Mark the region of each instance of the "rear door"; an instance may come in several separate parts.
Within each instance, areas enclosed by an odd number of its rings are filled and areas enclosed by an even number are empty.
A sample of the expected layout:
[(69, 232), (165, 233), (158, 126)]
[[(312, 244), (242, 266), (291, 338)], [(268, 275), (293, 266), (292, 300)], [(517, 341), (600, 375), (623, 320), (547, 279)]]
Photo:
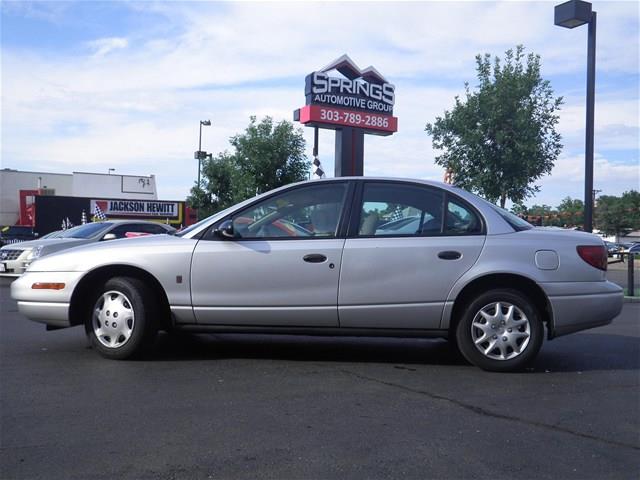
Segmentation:
[(343, 253), (339, 293), (339, 318), (341, 327), (410, 329), (438, 329), (448, 294), (454, 283), (476, 262), (484, 243), (485, 237), (482, 219), (472, 206), (442, 189), (408, 182), (370, 181), (362, 184), (355, 204), (354, 216)]

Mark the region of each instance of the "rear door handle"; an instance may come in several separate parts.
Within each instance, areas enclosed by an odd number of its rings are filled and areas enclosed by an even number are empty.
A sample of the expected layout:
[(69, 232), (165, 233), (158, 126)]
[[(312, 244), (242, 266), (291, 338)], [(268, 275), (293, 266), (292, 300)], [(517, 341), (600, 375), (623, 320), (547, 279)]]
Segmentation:
[(320, 254), (308, 254), (303, 257), (303, 261), (310, 263), (321, 263), (325, 262), (328, 258), (324, 255)]
[(438, 253), (438, 257), (441, 259), (448, 260), (455, 260), (461, 258), (462, 254), (460, 252), (454, 251), (443, 251)]

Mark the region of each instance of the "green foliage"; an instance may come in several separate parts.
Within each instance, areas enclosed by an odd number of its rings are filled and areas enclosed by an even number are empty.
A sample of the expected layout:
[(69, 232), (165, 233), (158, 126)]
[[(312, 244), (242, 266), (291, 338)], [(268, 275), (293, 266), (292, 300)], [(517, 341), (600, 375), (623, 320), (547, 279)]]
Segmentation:
[(469, 85), (465, 83), (465, 99), (455, 98), (455, 107), (424, 128), (433, 138), (433, 148), (443, 151), (435, 160), (437, 164), (452, 170), (455, 184), (463, 188), (471, 190), (494, 202), (498, 200), (503, 208), (507, 198), (519, 205), (539, 189), (533, 182), (551, 171), (562, 146), (560, 142), (561, 136), (555, 129), (559, 118), (557, 112), (562, 104), (562, 97), (555, 98), (550, 83), (540, 77), (540, 55), (528, 54), (525, 60), (524, 47), (520, 45), (514, 50), (506, 50), (504, 64), (498, 56), (492, 61), (490, 54), (476, 56), (476, 67), (479, 83), (477, 91), (471, 91)]
[(535, 224), (543, 226), (561, 226), (561, 222), (559, 221), (558, 212), (548, 205), (537, 205), (535, 204), (527, 210), (527, 216), (533, 220)]
[[(598, 198), (594, 210), (595, 219), (594, 227), (607, 235), (625, 235), (631, 231), (640, 230), (640, 192), (633, 190), (624, 193), (621, 197), (603, 195)], [(512, 212), (526, 219), (530, 222), (537, 225), (565, 227), (569, 228), (582, 227), (584, 223), (584, 204), (582, 200), (566, 197), (561, 202), (559, 206), (555, 209), (548, 205), (535, 205), (528, 207), (518, 203), (512, 207)]]
[(608, 196), (604, 195), (599, 197), (596, 204), (595, 213), (595, 227), (608, 235), (625, 235), (634, 230), (640, 230), (640, 192), (632, 190), (623, 193), (622, 197)]
[(244, 132), (230, 138), (230, 144), (234, 149), (233, 153), (226, 152), (220, 153), (214, 158), (202, 161), (202, 184), (194, 186), (188, 199), (189, 204), (199, 209), (199, 217), (202, 218), (263, 192), (298, 181), (304, 180), (308, 177), (309, 163), (304, 152), (305, 144), (301, 129), (295, 129), (291, 122), (285, 121), (274, 124), (272, 117), (265, 117), (258, 124), (255, 116), (251, 116), (249, 125)]
[(570, 197), (565, 197), (557, 208), (560, 219), (561, 226), (576, 227), (583, 227), (584, 223), (584, 202), (579, 199), (573, 199)]

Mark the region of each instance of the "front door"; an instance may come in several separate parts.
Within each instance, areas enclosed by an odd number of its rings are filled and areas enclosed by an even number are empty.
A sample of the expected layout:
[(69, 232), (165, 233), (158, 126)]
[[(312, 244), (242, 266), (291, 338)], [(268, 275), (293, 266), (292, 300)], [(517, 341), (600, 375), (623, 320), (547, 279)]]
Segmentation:
[(321, 326), (334, 327), (338, 325), (337, 306), (338, 282), (344, 239), (339, 233), (348, 187), (348, 182), (338, 181), (296, 187), (263, 200), (225, 219), (232, 219), (234, 238), (225, 239), (211, 231), (197, 245), (194, 251), (191, 270), (192, 302), (197, 322), (204, 324), (272, 326)]

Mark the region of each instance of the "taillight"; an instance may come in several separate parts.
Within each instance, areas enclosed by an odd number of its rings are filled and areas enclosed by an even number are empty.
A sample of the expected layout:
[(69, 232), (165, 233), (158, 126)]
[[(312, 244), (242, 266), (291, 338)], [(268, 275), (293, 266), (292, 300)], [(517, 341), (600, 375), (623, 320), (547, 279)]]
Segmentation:
[(580, 257), (586, 262), (592, 266), (601, 270), (606, 271), (607, 269), (607, 254), (605, 246), (588, 245), (590, 246), (577, 246), (577, 251)]

